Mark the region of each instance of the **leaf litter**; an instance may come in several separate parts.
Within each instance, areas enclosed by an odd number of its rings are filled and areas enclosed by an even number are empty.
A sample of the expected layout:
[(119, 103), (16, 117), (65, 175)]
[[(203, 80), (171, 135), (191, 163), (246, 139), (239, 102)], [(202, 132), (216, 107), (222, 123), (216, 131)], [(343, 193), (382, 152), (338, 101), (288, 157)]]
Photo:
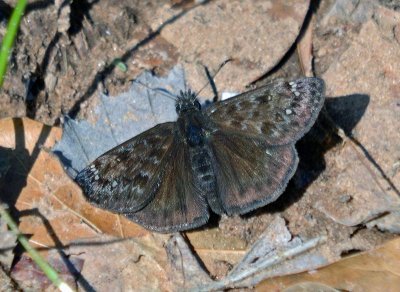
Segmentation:
[[(141, 246), (146, 246), (155, 239), (153, 235), (135, 224), (122, 219), (118, 216), (92, 207), (85, 202), (77, 186), (68, 178), (63, 176), (63, 169), (54, 158), (52, 154), (42, 148), (34, 165), (31, 170), (31, 174), (27, 179), (37, 188), (39, 183), (38, 197), (27, 198), (22, 202), (23, 194), (18, 198), (17, 205), (21, 210), (35, 208), (45, 215), (50, 222), (62, 245), (78, 246), (82, 245), (89, 257), (86, 261), (91, 262), (91, 251), (87, 248), (92, 244), (97, 247), (96, 242), (101, 241), (103, 236), (95, 235), (99, 230), (122, 237), (127, 236), (134, 236), (139, 240)], [(202, 261), (211, 272), (217, 265), (220, 259), (214, 257), (216, 248), (217, 253), (229, 252), (228, 261), (232, 267), (225, 271), (231, 270), (225, 279), (229, 279), (229, 274), (234, 274), (246, 270), (260, 258), (270, 258), (279, 250), (285, 247), (290, 249), (301, 245), (309, 238), (321, 236), (324, 232), (314, 236), (310, 234), (302, 239), (301, 235), (293, 238), (285, 220), (268, 211), (254, 215), (257, 218), (223, 218), (220, 228), (210, 227), (187, 233), (187, 237), (196, 252), (202, 256)], [(293, 259), (280, 263), (279, 267), (275, 266), (271, 273), (263, 273), (258, 277), (245, 278), (239, 282), (220, 282), (227, 286), (243, 286), (254, 285), (266, 277), (288, 274), (318, 268), (341, 258), (328, 244)], [(68, 142), (76, 148), (62, 151), (64, 138), (69, 133), (81, 133), (86, 136), (90, 136), (86, 129), (100, 125), (99, 136), (106, 125), (112, 127), (114, 123), (109, 123), (110, 118), (105, 112), (113, 112), (110, 101), (99, 102), (100, 107), (107, 105), (107, 111), (103, 111), (102, 116), (108, 120), (94, 124), (85, 121), (79, 122), (66, 119), (66, 123), (70, 123), (71, 131), (64, 131), (63, 137), (54, 149), (54, 153), (65, 161), (71, 161), (63, 167), (74, 167), (73, 171), (67, 171), (71, 173), (79, 169), (73, 157), (69, 157), (67, 153), (74, 153), (74, 149), (83, 147), (81, 145)], [(21, 221), (21, 230), (29, 231), (35, 235), (30, 240), (46, 247), (51, 247), (56, 241), (47, 235), (48, 231), (41, 221), (34, 217), (28, 217)], [(142, 118), (147, 120), (148, 116), (153, 114), (151, 104), (164, 100), (170, 103), (170, 111), (174, 112), (173, 102), (163, 96), (157, 96), (157, 89), (151, 101), (147, 98), (142, 98), (142, 103), (133, 103), (135, 107), (147, 114), (143, 114)], [(163, 248), (159, 241), (157, 248), (141, 253), (161, 264), (163, 273), (170, 272), (166, 255), (170, 255), (171, 251), (165, 255), (160, 257), (160, 252)], [(41, 130), (39, 123), (24, 120), (25, 126), (34, 142)], [(88, 278), (100, 274), (108, 275), (104, 265), (97, 265), (98, 271), (91, 266), (89, 270), (82, 269), (83, 275)], [(187, 249), (178, 253), (186, 256), (181, 259), (174, 257), (173, 266), (179, 266), (179, 262), (194, 263), (193, 259), (190, 261), (186, 259), (190, 249), (180, 241), (180, 249)], [(170, 84), (162, 83), (163, 88), (180, 88), (184, 84), (181, 79), (170, 78), (170, 80), (180, 80), (179, 84)], [(252, 227), (257, 225), (268, 226), (264, 232), (258, 232), (256, 228), (253, 235), (248, 234)], [(47, 174), (36, 174), (36, 162), (39, 168), (46, 164)], [(129, 109), (127, 105), (128, 95), (133, 99), (138, 92), (129, 92), (123, 102), (124, 108)], [(175, 285), (194, 285), (189, 278), (184, 278)], [(75, 244), (75, 239), (80, 237), (88, 237), (92, 239), (86, 244), (82, 244), (78, 240)], [(133, 131), (140, 131), (152, 126), (151, 123), (141, 127), (137, 125), (132, 127)], [(159, 119), (173, 119), (171, 112), (163, 117), (163, 110), (159, 114)], [(240, 261), (248, 247), (253, 241), (255, 247)], [(143, 95), (143, 86), (133, 83), (132, 89), (139, 88), (139, 94)], [(195, 258), (197, 263), (194, 270), (200, 273), (205, 273)], [(82, 222), (83, 217), (93, 223), (98, 229)], [(279, 240), (276, 234), (286, 235), (284, 243)], [(149, 267), (156, 267), (149, 263), (147, 272), (151, 274), (156, 272)], [(129, 283), (129, 277), (117, 278), (124, 283)], [(60, 137), (59, 129), (54, 129), (56, 133), (53, 142)], [(118, 100), (118, 97), (109, 97), (103, 96), (102, 99)], [(186, 268), (180, 272), (183, 277), (187, 277)], [(172, 71), (171, 75), (176, 76), (176, 72), (184, 72), (180, 69)], [(239, 250), (235, 249), (235, 242), (241, 242)], [(116, 119), (124, 121), (123, 116), (120, 112)], [(75, 253), (75, 248), (68, 251), (75, 254), (80, 254), (82, 249)], [(107, 278), (103, 281), (97, 282), (100, 286), (106, 284)], [(109, 130), (108, 133), (124, 133), (124, 131), (115, 131)], [(142, 260), (139, 254), (132, 262)], [(130, 124), (141, 123), (139, 118), (135, 122), (129, 121)], [(114, 143), (118, 143), (125, 138), (117, 138)], [(125, 133), (128, 138), (136, 134), (132, 133)], [(224, 281), (224, 274), (217, 277), (222, 281)], [(209, 285), (216, 284), (209, 278)], [(149, 81), (149, 76), (147, 72), (145, 81)], [(242, 232), (240, 225), (238, 228), (238, 222), (242, 222)], [(164, 82), (170, 77), (164, 79), (156, 77)], [(132, 269), (137, 270), (138, 266), (133, 265)], [(161, 84), (151, 84), (156, 88)], [(67, 137), (66, 141), (72, 141), (71, 137)], [(104, 147), (114, 147), (106, 143)], [(85, 152), (90, 154), (90, 146)], [(56, 199), (55, 201), (50, 199), (53, 195)], [(43, 201), (43, 194), (48, 194)], [(95, 113), (102, 112), (96, 108)], [(153, 123), (158, 123), (155, 117)], [(81, 123), (85, 126), (79, 129)], [(90, 155), (96, 158), (96, 153)], [(126, 252), (120, 255), (126, 257)], [(14, 147), (9, 143), (7, 147)], [(66, 229), (65, 222), (69, 222)], [(327, 234), (328, 238), (334, 234)], [(112, 258), (111, 254), (105, 258)], [(12, 125), (12, 120), (7, 122)], [(52, 170), (51, 175), (47, 170)], [(105, 246), (109, 246), (106, 241)], [(134, 240), (133, 245), (137, 244)]]
[[(84, 147), (83, 153), (89, 157), (88, 162), (109, 149), (162, 121), (170, 121), (175, 119), (173, 102), (154, 89), (167, 88), (172, 88), (180, 90), (185, 83), (185, 76), (182, 68), (176, 67), (165, 77), (156, 77), (145, 73), (135, 82), (127, 93), (121, 94), (122, 98), (101, 96), (94, 114), (100, 116), (99, 120), (91, 124), (95, 136), (105, 134), (107, 144), (94, 143), (97, 153), (92, 154), (93, 146), (89, 143), (68, 143), (75, 148), (64, 150), (68, 145), (63, 142), (73, 140), (68, 136), (72, 133), (77, 142), (91, 136), (89, 130), (89, 121), (74, 121), (67, 119), (64, 128), (72, 128), (63, 134), (63, 139), (55, 146), (55, 152), (58, 156), (74, 165), (74, 156), (67, 156), (67, 153), (74, 153)], [(343, 250), (351, 249), (352, 244), (347, 238), (347, 244), (340, 247), (329, 245), (329, 239), (339, 240), (333, 230), (340, 230), (344, 239), (353, 233), (354, 228), (348, 229), (344, 226), (334, 224), (325, 218), (323, 225), (328, 223), (334, 227), (327, 232), (324, 225), (325, 230), (308, 224), (303, 229), (300, 236), (290, 237), (285, 244), (280, 244), (276, 234), (291, 234), (282, 218), (278, 219), (270, 210), (257, 216), (263, 226), (269, 226), (263, 230), (271, 230), (268, 239), (260, 233), (256, 233), (245, 240), (241, 247), (245, 251), (251, 242), (256, 242), (253, 250), (245, 255), (243, 262), (239, 261), (243, 254), (236, 254), (234, 263), (231, 261), (233, 275), (248, 270), (250, 266), (248, 258), (252, 261), (257, 257), (251, 253), (261, 253), (260, 258), (268, 258), (273, 256), (275, 251), (289, 243), (288, 249), (300, 246), (309, 239), (328, 235), (328, 245), (323, 248), (318, 248), (314, 251), (287, 261), (274, 268), (274, 272), (264, 273), (258, 278), (253, 276), (253, 281), (246, 279), (234, 284), (239, 286), (254, 285), (263, 278), (299, 272), (306, 270), (312, 270), (338, 260)], [(203, 261), (207, 267), (212, 267), (218, 259), (208, 257), (214, 253), (208, 252), (216, 248), (231, 250), (235, 245), (235, 237), (243, 237), (243, 232), (229, 232), (229, 227), (224, 226), (225, 223), (238, 229), (242, 229), (232, 222), (236, 220), (245, 222), (247, 218), (233, 218), (229, 224), (230, 218), (224, 218), (221, 228), (206, 227), (199, 231), (188, 232), (187, 236), (196, 252), (204, 257)], [(157, 119), (148, 119), (153, 116), (154, 107), (156, 103), (163, 104), (163, 110), (158, 112)], [(271, 254), (265, 250), (265, 241), (276, 243)], [(127, 110), (135, 108), (142, 112), (140, 116), (136, 114), (121, 112), (121, 108)], [(196, 285), (191, 282), (189, 277), (181, 280), (181, 284), (188, 285)], [(248, 232), (252, 226), (246, 228), (246, 224), (242, 224), (242, 228)], [(234, 285), (228, 280), (224, 285)], [(126, 117), (135, 117), (134, 122)], [(182, 262), (192, 262), (188, 259), (183, 259)], [(316, 224), (316, 218), (309, 217)], [(200, 233), (203, 240), (195, 235)], [(123, 123), (119, 126), (115, 125), (119, 121)], [(301, 201), (296, 208), (302, 207)], [(221, 246), (221, 242), (225, 242), (226, 246)], [(77, 133), (83, 136), (76, 138)], [(145, 87), (141, 84), (146, 80)], [(174, 264), (179, 265), (179, 259)], [(108, 133), (113, 133), (111, 138)], [(142, 119), (145, 121), (142, 126)], [(112, 140), (113, 144), (108, 143)], [(320, 233), (315, 232), (319, 229)], [(183, 275), (187, 276), (182, 270)]]
[[(386, 197), (386, 191), (391, 189), (384, 181), (379, 183), (384, 186), (383, 190), (371, 179), (365, 180), (365, 177), (381, 177), (373, 166), (371, 171), (365, 169), (366, 165), (372, 166), (368, 161), (359, 162), (360, 156), (349, 148), (350, 140), (336, 144), (324, 151), (327, 164), (315, 179), (307, 164), (301, 165), (290, 186), (280, 202), (245, 217), (223, 218), (219, 221), (219, 228), (215, 228), (218, 222), (211, 222), (209, 228), (190, 232), (186, 234), (194, 250), (214, 277), (221, 279), (230, 271), (235, 271), (234, 265), (239, 262), (247, 250), (279, 215), (285, 219), (285, 227), (293, 238), (316, 238), (322, 234), (327, 234), (328, 242), (323, 248), (330, 262), (337, 260), (344, 254), (353, 250), (364, 250), (373, 248), (394, 236), (377, 231), (374, 226), (396, 233), (397, 211), (389, 209), (390, 199)], [(63, 169), (47, 151), (20, 148), (13, 155), (19, 158), (17, 162), (13, 161), (9, 177), (19, 177), (10, 180), (5, 190), (17, 196), (22, 189), (21, 195), (9, 202), (15, 202), (19, 211), (35, 208), (49, 220), (52, 230), (64, 245), (72, 244), (76, 238), (89, 237), (88, 244), (76, 243), (89, 255), (91, 246), (96, 246), (94, 237), (101, 241), (105, 239), (98, 231), (120, 236), (132, 236), (137, 240), (145, 242), (143, 246), (150, 246), (155, 237), (136, 225), (115, 215), (92, 207), (85, 202), (79, 190), (69, 178), (64, 175)], [(347, 133), (351, 133), (360, 120), (365, 121), (371, 120), (371, 115), (363, 116), (368, 102), (358, 110), (352, 110), (354, 106), (362, 104), (365, 97), (362, 93), (369, 90), (362, 84), (355, 88), (341, 90), (339, 84), (348, 84), (342, 80), (335, 81), (337, 75), (349, 80), (342, 72), (347, 68), (355, 68), (347, 61), (360, 59), (349, 50), (346, 57), (338, 60), (345, 64), (344, 68), (332, 66), (324, 77), (328, 84), (335, 84), (336, 88), (332, 90), (333, 100), (327, 102), (327, 109), (336, 123), (346, 131), (346, 126), (352, 125)], [(44, 227), (43, 219), (37, 220), (36, 215), (26, 215), (21, 222), (21, 229), (33, 235), (30, 241), (42, 247), (55, 245), (55, 239), (47, 235), (49, 231), (48, 226)], [(156, 248), (146, 250), (145, 257), (156, 259), (168, 271), (167, 261), (162, 246), (167, 238), (156, 241)], [(380, 31), (391, 31), (392, 27), (390, 23), (385, 23), (383, 15), (388, 15), (388, 11), (374, 12)], [(24, 118), (27, 137), (45, 127)], [(385, 76), (394, 76), (393, 68), (386, 68), (384, 72), (379, 73), (379, 68), (385, 68), (385, 64), (381, 64), (376, 68), (360, 69), (365, 72), (376, 72)], [(335, 179), (343, 171), (342, 180), (346, 183), (352, 180), (358, 182), (356, 187), (349, 185), (339, 190)], [(316, 144), (310, 144), (310, 137), (305, 137), (304, 141), (300, 141), (298, 148), (314, 148)], [(359, 110), (362, 115), (354, 122), (339, 123)], [(95, 274), (83, 270), (83, 276), (94, 277), (102, 273), (107, 276), (107, 269), (98, 269)], [(71, 176), (80, 166), (64, 160)], [(356, 133), (368, 134), (369, 122), (364, 126), (356, 128)], [(100, 120), (99, 116), (87, 114), (90, 126)], [(368, 200), (362, 200), (362, 193), (372, 194), (374, 205), (370, 205)], [(144, 259), (141, 255), (131, 258), (132, 268)], [(30, 154), (35, 155), (35, 151), (40, 153), (35, 164), (29, 165)], [(375, 105), (367, 109), (374, 114), (386, 112)], [(363, 31), (373, 31), (372, 36), (379, 35), (370, 22)], [(7, 135), (7, 131), (2, 137), (1, 146), (7, 140), (6, 147), (13, 148), (12, 141), (4, 139)], [(27, 147), (34, 146), (39, 135), (34, 134), (32, 139), (26, 143)], [(386, 93), (392, 94), (396, 92), (396, 87), (392, 85)], [(389, 44), (384, 40), (372, 40), (374, 44)], [(347, 163), (357, 161), (356, 170), (349, 170), (352, 166)], [(324, 128), (324, 121), (319, 121), (315, 128)], [(156, 274), (152, 268), (157, 265), (149, 265), (147, 272)], [(392, 112), (380, 118), (390, 121)], [(379, 93), (375, 93), (371, 97), (379, 105), (380, 100), (375, 98)], [(392, 133), (380, 141), (391, 141)], [(363, 143), (368, 144), (372, 137), (364, 137)], [(330, 18), (325, 17), (326, 25), (331, 27)], [(109, 279), (97, 282), (100, 288)], [(390, 165), (390, 161), (382, 160), (379, 164)], [(364, 8), (362, 4), (353, 16), (360, 15), (359, 10)], [(326, 146), (327, 141), (321, 138), (319, 142)], [(115, 251), (104, 257), (110, 260)], [(107, 118), (102, 124), (113, 124)], [(360, 48), (354, 47), (354, 53), (360, 52)], [(126, 277), (124, 283), (128, 283), (132, 277)], [(383, 52), (391, 52), (390, 45)], [(102, 254), (100, 245), (97, 257)], [(112, 243), (105, 240), (105, 247)], [(334, 7), (342, 5), (338, 0)], [(163, 98), (157, 98), (157, 102), (163, 102)], [(316, 132), (309, 135), (315, 139)], [(312, 157), (303, 156), (302, 161)], [(342, 273), (341, 279), (345, 278), (346, 272)], [(368, 75), (361, 78), (368, 81)], [(14, 138), (11, 130), (8, 136)], [(375, 139), (373, 145), (380, 145)], [(342, 53), (344, 49), (340, 48), (337, 52)], [(49, 143), (46, 147), (50, 148), (53, 143)], [(370, 48), (367, 42), (364, 48)], [(89, 227), (91, 221), (95, 227)], [(361, 40), (366, 35), (360, 34)], [(374, 124), (380, 126), (379, 120)], [(361, 157), (366, 156), (360, 151)], [(15, 165), (21, 166), (15, 170)], [(396, 171), (391, 177), (396, 177)], [(379, 217), (371, 221), (374, 216)], [(367, 83), (374, 84), (373, 80)], [(365, 223), (369, 229), (364, 228)], [(90, 262), (89, 256), (86, 263)], [(300, 191), (305, 187), (306, 191)]]

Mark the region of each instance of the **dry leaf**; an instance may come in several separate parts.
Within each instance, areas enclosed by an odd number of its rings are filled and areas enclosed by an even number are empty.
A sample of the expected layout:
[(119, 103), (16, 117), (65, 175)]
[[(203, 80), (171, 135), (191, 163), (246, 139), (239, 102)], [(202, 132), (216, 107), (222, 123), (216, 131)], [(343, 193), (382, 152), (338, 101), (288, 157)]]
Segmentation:
[(93, 236), (98, 232), (103, 232), (120, 236), (141, 236), (147, 233), (144, 229), (129, 221), (113, 214), (93, 207), (85, 201), (78, 186), (67, 176), (57, 158), (47, 150), (54, 146), (55, 141), (61, 139), (61, 129), (54, 127), (52, 128), (26, 118), (24, 119), (6, 119), (0, 120), (0, 146), (14, 149), (11, 154), (11, 167), (7, 175), (7, 180), (2, 189), (2, 197), (3, 201), (16, 208), (20, 215), (20, 229), (23, 233), (31, 234), (31, 242), (41, 246), (53, 246), (60, 243), (66, 244), (75, 239)]
[(358, 291), (368, 292), (379, 291), (393, 292), (397, 291), (400, 286), (400, 239), (395, 239), (374, 250), (357, 255), (351, 256), (331, 265), (314, 271), (266, 280), (257, 286), (257, 291), (279, 291), (294, 284), (306, 282), (318, 282), (340, 290), (351, 291), (357, 292)]

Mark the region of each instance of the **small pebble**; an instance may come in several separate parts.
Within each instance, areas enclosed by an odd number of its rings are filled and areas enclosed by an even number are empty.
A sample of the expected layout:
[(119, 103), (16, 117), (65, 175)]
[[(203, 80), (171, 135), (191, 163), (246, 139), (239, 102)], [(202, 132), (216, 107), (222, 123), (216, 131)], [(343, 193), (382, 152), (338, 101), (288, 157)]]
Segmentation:
[(339, 198), (339, 201), (342, 203), (346, 203), (352, 200), (352, 196), (351, 196), (347, 194), (343, 194), (345, 195), (341, 195)]

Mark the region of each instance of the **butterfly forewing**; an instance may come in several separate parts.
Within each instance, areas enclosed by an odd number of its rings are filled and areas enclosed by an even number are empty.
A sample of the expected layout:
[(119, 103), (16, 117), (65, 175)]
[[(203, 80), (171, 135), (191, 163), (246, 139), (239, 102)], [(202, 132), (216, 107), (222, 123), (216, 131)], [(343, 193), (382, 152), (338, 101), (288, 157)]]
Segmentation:
[(144, 207), (148, 202), (152, 200), (157, 191), (156, 187), (160, 182), (170, 159), (174, 137), (174, 123), (163, 123), (121, 144), (102, 155), (94, 161), (87, 167), (78, 174), (75, 180), (82, 188), (86, 197), (91, 203), (109, 210), (120, 212), (134, 212)]
[(248, 136), (262, 137), (271, 145), (283, 145), (295, 142), (305, 134), (315, 121), (324, 103), (324, 81), (318, 78), (304, 78), (289, 82), (285, 81), (280, 81), (269, 84), (262, 87), (239, 95), (228, 100), (212, 105), (204, 111), (218, 126), (223, 128), (227, 131), (234, 131), (245, 132)]
[(271, 146), (267, 144), (264, 140), (257, 138), (247, 137), (241, 134), (233, 134), (219, 130), (214, 134), (210, 140), (210, 145), (215, 160), (214, 165), (217, 184), (217, 195), (222, 205), (223, 212), (230, 215), (235, 214), (243, 214), (276, 200), (286, 187), (287, 183), (292, 176), (297, 166), (298, 160), (296, 151), (293, 145)]

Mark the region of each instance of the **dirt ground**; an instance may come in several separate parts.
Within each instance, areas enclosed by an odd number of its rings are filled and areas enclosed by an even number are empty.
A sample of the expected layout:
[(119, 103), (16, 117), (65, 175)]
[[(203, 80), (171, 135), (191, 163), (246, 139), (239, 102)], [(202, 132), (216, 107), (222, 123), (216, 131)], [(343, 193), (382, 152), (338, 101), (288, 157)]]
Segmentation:
[[(157, 76), (166, 76), (175, 65), (183, 65), (189, 86), (197, 91), (207, 82), (204, 67), (214, 74), (225, 61), (230, 60), (213, 79), (219, 92), (242, 92), (250, 86), (259, 86), (277, 78), (294, 78), (304, 75), (322, 77), (326, 83), (326, 104), (315, 126), (296, 146), (300, 159), (299, 167), (284, 194), (274, 203), (240, 217), (211, 218), (209, 225), (203, 229), (187, 233), (186, 238), (214, 279), (222, 279), (278, 215), (282, 218), (292, 237), (312, 238), (325, 234), (328, 238), (327, 247), (321, 251), (327, 264), (358, 252), (370, 250), (396, 237), (400, 232), (400, 122), (400, 4), (396, 1), (348, 1), (344, 0), (298, 1), (212, 1), (169, 1), (87, 0), (83, 1), (48, 1), (30, 2), (24, 16), (11, 59), (4, 86), (0, 91), (0, 118), (26, 117), (59, 130), (54, 139), (59, 141), (64, 114), (74, 119), (90, 118), (98, 104), (99, 95), (115, 96), (128, 91), (133, 80), (147, 69)], [(4, 35), (8, 18), (16, 1), (0, 1), (0, 39)], [(92, 216), (96, 211), (90, 211), (91, 220), (105, 233), (118, 236), (115, 228)], [(26, 208), (17, 193), (15, 198), (4, 201), (16, 204), (18, 211)], [(158, 238), (149, 245), (155, 251), (159, 251), (166, 240)], [(72, 185), (66, 176), (61, 179), (53, 174), (50, 180)], [(64, 244), (81, 239), (65, 232)], [(139, 253), (124, 245), (119, 247), (141, 258)], [(48, 191), (60, 189), (44, 179)], [(58, 213), (45, 205), (52, 221)], [(36, 237), (50, 246), (52, 241), (42, 235)], [(14, 193), (13, 186), (5, 185), (2, 190)], [(97, 257), (95, 252), (84, 259), (89, 262)], [(206, 89), (203, 96), (212, 96), (212, 90)], [(129, 279), (129, 272), (124, 272), (124, 280)], [(216, 254), (211, 250), (228, 251)], [(130, 234), (145, 234), (136, 230)], [(159, 281), (167, 281), (165, 274)], [(89, 280), (96, 275), (85, 275)], [(82, 250), (72, 250), (73, 255)]]

